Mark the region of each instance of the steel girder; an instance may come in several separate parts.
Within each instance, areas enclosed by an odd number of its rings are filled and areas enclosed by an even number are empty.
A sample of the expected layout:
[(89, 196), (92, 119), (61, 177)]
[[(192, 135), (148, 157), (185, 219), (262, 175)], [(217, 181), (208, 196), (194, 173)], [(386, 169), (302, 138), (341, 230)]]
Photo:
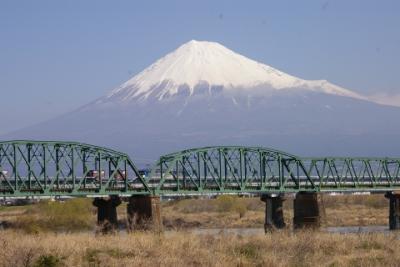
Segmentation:
[(89, 195), (130, 195), (145, 194), (170, 195), (240, 193), (275, 193), (309, 191), (315, 192), (348, 191), (387, 191), (400, 190), (400, 159), (392, 158), (302, 158), (277, 150), (255, 147), (224, 146), (190, 149), (162, 156), (152, 169), (149, 177), (143, 178), (134, 164), (126, 154), (106, 148), (73, 142), (29, 141), (0, 142), (0, 195), (17, 197), (26, 196), (66, 196)]
[(400, 189), (400, 178), (399, 173), (400, 159), (380, 158), (302, 158), (277, 150), (254, 147), (246, 147), (227, 146), (223, 147), (209, 147), (187, 150), (163, 156), (158, 161), (150, 176), (149, 185), (157, 194), (187, 194), (210, 193), (274, 193), (308, 191), (316, 192), (327, 191), (384, 191)]
[(114, 194), (150, 194), (149, 188), (139, 173), (136, 167), (126, 154), (102, 147), (74, 142), (30, 141), (9, 141), (0, 143), (0, 195), (17, 197), (38, 195), (47, 196), (107, 195)]

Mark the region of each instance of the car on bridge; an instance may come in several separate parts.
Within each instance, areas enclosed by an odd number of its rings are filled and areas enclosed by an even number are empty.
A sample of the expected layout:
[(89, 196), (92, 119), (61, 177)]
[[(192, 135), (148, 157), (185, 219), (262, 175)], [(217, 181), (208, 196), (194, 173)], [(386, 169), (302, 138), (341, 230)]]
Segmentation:
[(119, 180), (125, 180), (127, 177), (127, 172), (123, 170), (118, 169), (116, 170), (110, 170), (110, 175), (115, 172), (114, 177), (113, 175), (114, 179)]
[[(99, 172), (98, 170), (89, 170), (89, 171), (86, 176), (86, 178), (95, 178), (93, 179), (105, 178), (105, 172), (106, 171), (102, 170)], [(100, 176), (99, 174), (100, 173)]]
[(141, 169), (138, 171), (140, 175), (144, 178), (148, 177), (150, 175), (151, 171), (150, 169)]

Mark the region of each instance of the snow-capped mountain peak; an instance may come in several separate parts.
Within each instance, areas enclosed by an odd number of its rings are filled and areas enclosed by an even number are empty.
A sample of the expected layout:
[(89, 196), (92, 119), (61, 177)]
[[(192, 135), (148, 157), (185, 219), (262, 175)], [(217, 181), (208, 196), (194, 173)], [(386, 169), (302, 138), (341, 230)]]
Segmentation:
[(198, 85), (205, 85), (209, 89), (217, 87), (221, 88), (225, 91), (233, 92), (237, 89), (251, 95), (254, 88), (285, 89), (300, 89), (361, 99), (365, 99), (363, 96), (330, 83), (324, 80), (309, 81), (301, 79), (285, 73), (265, 64), (252, 60), (233, 51), (216, 42), (198, 41), (192, 40), (182, 45), (174, 51), (163, 57), (104, 97), (101, 102), (113, 101), (124, 102), (129, 102), (136, 99), (147, 99), (150, 95), (160, 100), (167, 96), (172, 96), (178, 94), (180, 90), (186, 90), (188, 96), (194, 95)]
[(75, 140), (81, 142), (93, 143), (131, 153), (136, 163), (142, 159), (142, 166), (164, 154), (189, 148), (216, 145), (236, 145), (264, 147), (274, 147), (301, 155), (317, 156), (328, 153), (332, 155), (398, 156), (400, 149), (398, 138), (400, 134), (400, 126), (396, 122), (400, 114), (400, 108), (390, 107), (363, 100), (362, 96), (323, 80), (308, 81), (284, 73), (269, 66), (244, 57), (216, 43), (192, 41), (181, 46), (105, 96), (57, 118), (7, 135), (2, 139)]

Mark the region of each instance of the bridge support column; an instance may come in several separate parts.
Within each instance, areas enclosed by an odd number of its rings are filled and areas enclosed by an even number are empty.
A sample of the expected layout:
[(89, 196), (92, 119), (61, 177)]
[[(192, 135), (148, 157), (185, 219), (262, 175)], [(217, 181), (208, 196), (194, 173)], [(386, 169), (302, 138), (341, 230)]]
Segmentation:
[(392, 230), (399, 230), (400, 228), (400, 192), (395, 193), (393, 192), (386, 192), (385, 197), (389, 199), (389, 229)]
[(98, 231), (104, 234), (113, 232), (118, 230), (118, 225), (117, 212), (116, 208), (121, 204), (121, 200), (119, 196), (111, 196), (108, 198), (94, 198), (93, 205), (97, 207), (97, 222), (99, 229)]
[(260, 200), (266, 203), (265, 212), (265, 218), (264, 227), (265, 233), (271, 232), (272, 231), (276, 229), (281, 229), (285, 227), (286, 225), (284, 221), (283, 210), (282, 204), (285, 199), (282, 195), (262, 195)]
[(132, 196), (129, 198), (129, 202), (127, 206), (128, 226), (128, 231), (139, 230), (152, 230), (158, 232), (162, 232), (162, 222), (161, 211), (160, 196), (147, 196), (149, 195), (142, 196)]
[(293, 223), (295, 229), (304, 228), (319, 228), (321, 223), (320, 220), (320, 202), (318, 198), (318, 194), (313, 192), (298, 192), (294, 200), (294, 214)]

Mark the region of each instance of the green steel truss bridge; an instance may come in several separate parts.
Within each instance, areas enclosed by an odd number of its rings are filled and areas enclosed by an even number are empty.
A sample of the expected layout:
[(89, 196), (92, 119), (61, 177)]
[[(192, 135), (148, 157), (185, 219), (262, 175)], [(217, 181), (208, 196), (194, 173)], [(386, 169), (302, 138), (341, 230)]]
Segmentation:
[(150, 176), (144, 177), (127, 154), (101, 147), (73, 142), (23, 141), (0, 142), (0, 196), (11, 197), (38, 196), (61, 196), (148, 195), (182, 195), (234, 193), (232, 194), (251, 193), (257, 194), (268, 193), (304, 192), (387, 191), (400, 190), (400, 158), (357, 158), (347, 157), (303, 158), (276, 150), (258, 147), (246, 147), (228, 146), (195, 148), (161, 156), (151, 170)]

